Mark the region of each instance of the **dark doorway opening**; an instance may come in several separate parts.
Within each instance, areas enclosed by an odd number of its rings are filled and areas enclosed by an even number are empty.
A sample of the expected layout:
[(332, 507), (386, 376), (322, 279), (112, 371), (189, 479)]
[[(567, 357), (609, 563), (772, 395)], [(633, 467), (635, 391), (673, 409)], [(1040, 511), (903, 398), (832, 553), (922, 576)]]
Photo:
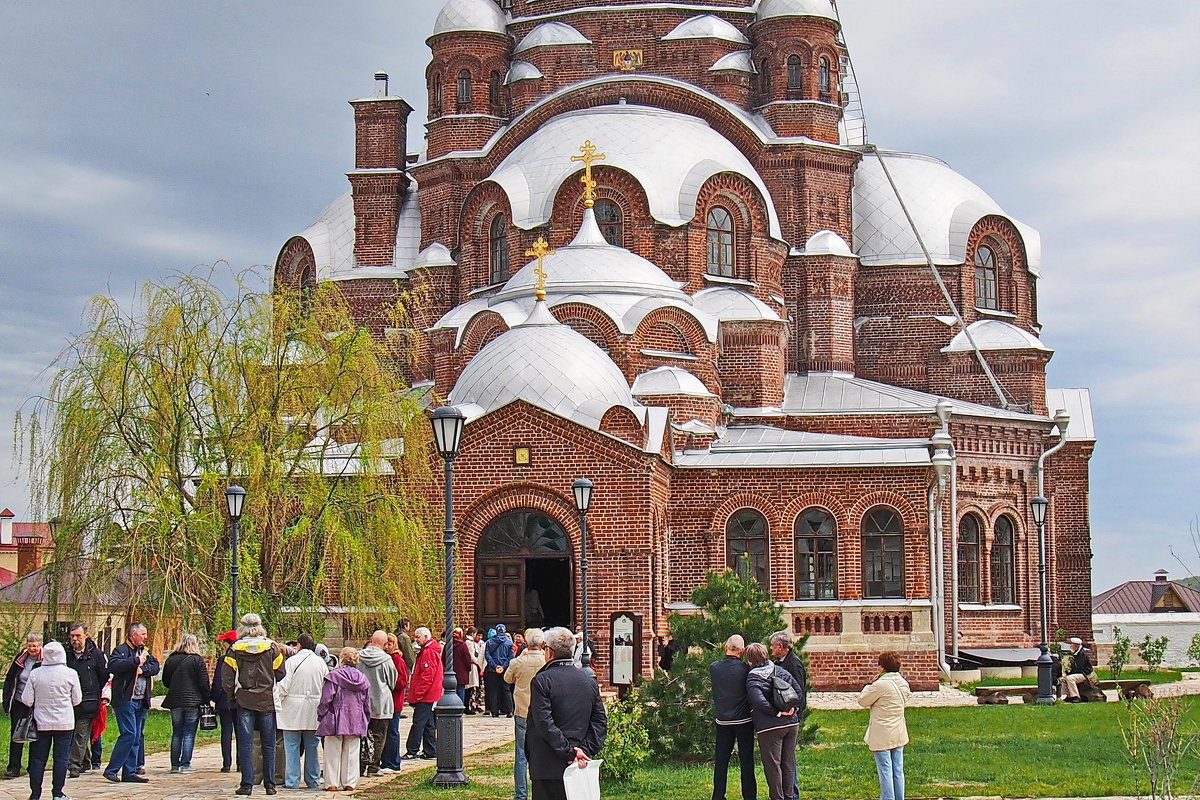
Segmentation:
[(572, 618), (570, 583), (571, 577), (569, 560), (565, 558), (526, 559), (525, 572), (525, 611), (527, 627), (571, 626)]

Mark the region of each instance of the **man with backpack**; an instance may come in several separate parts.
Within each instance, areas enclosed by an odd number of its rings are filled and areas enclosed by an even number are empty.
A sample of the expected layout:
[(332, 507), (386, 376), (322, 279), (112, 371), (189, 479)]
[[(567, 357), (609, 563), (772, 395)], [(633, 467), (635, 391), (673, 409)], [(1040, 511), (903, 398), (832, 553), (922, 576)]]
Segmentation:
[[(800, 688), (800, 703), (798, 710), (799, 725), (802, 726), (807, 704), (807, 678), (805, 665), (794, 649), (794, 641), (789, 631), (781, 630), (772, 634), (770, 638), (770, 652), (777, 665), (785, 670), (793, 677)], [(794, 791), (794, 797), (799, 798), (798, 775), (797, 770)]]

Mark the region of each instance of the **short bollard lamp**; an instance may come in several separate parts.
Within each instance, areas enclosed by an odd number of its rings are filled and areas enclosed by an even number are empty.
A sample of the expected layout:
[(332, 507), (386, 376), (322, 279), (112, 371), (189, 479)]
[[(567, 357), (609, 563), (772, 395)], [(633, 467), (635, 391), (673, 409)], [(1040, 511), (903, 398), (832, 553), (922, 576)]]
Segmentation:
[(436, 765), (437, 769), (432, 781), (437, 786), (459, 786), (469, 782), (464, 770), (463, 723), (464, 705), (457, 692), (457, 683), (453, 667), (453, 630), (454, 626), (453, 589), (455, 535), (452, 500), (453, 465), (459, 451), (465, 420), (464, 414), (455, 406), (441, 406), (432, 413), (431, 418), (435, 446), (444, 463), (445, 470), (444, 491), (445, 522), (444, 533), (444, 567), (445, 639), (443, 653), (443, 694), (435, 706), (436, 727), (438, 740)]
[(1055, 700), (1053, 688), (1053, 662), (1049, 652), (1048, 637), (1048, 618), (1046, 568), (1045, 522), (1049, 501), (1043, 495), (1032, 499), (1030, 504), (1032, 517), (1038, 532), (1038, 571), (1039, 579), (1041, 642), (1039, 646), (1040, 652), (1037, 660), (1038, 688), (1037, 703), (1053, 704)]

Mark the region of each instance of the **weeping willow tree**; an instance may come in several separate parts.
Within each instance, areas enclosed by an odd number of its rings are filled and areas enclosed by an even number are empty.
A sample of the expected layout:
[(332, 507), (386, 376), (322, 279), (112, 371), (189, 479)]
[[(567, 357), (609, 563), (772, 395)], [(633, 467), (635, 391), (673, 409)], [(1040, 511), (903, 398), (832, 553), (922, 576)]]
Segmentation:
[[(137, 309), (128, 314), (107, 296), (91, 300), (87, 328), (59, 355), (48, 391), (17, 424), (37, 511), (58, 520), (53, 568), (94, 585), (109, 580), (136, 587), (131, 603), (141, 613), (159, 611), (221, 630), (229, 618), (231, 535), (223, 489), (235, 481), (248, 491), (240, 527), (241, 611), (256, 609), (272, 621), (286, 607), (317, 617), (329, 606), (345, 607), (355, 623), (368, 624), (396, 617), (432, 618), (437, 608), (438, 558), (427, 504), (429, 426), (395, 366), (408, 355), (357, 327), (336, 288), (326, 285), (306, 294), (267, 294), (248, 289), (246, 275), (228, 276), (214, 272), (184, 274), (144, 286)], [(406, 328), (403, 300), (393, 310), (395, 328)]]

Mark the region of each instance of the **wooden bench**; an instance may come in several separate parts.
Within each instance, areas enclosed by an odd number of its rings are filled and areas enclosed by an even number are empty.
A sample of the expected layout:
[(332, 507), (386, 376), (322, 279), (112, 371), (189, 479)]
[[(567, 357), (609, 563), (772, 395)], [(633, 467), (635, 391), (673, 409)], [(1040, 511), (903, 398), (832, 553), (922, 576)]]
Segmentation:
[[(1035, 685), (1014, 685), (1012, 686), (976, 686), (975, 691), (978, 704), (1008, 704), (1010, 696), (1021, 696), (1025, 703), (1035, 703), (1039, 688)], [(1123, 679), (1121, 680), (1101, 680), (1097, 689), (1093, 689), (1090, 697), (1085, 698), (1094, 701), (1100, 701), (1103, 697), (1102, 690), (1118, 689), (1121, 697), (1125, 699), (1148, 698), (1152, 696), (1149, 679)], [(1081, 695), (1089, 694), (1081, 690)]]

